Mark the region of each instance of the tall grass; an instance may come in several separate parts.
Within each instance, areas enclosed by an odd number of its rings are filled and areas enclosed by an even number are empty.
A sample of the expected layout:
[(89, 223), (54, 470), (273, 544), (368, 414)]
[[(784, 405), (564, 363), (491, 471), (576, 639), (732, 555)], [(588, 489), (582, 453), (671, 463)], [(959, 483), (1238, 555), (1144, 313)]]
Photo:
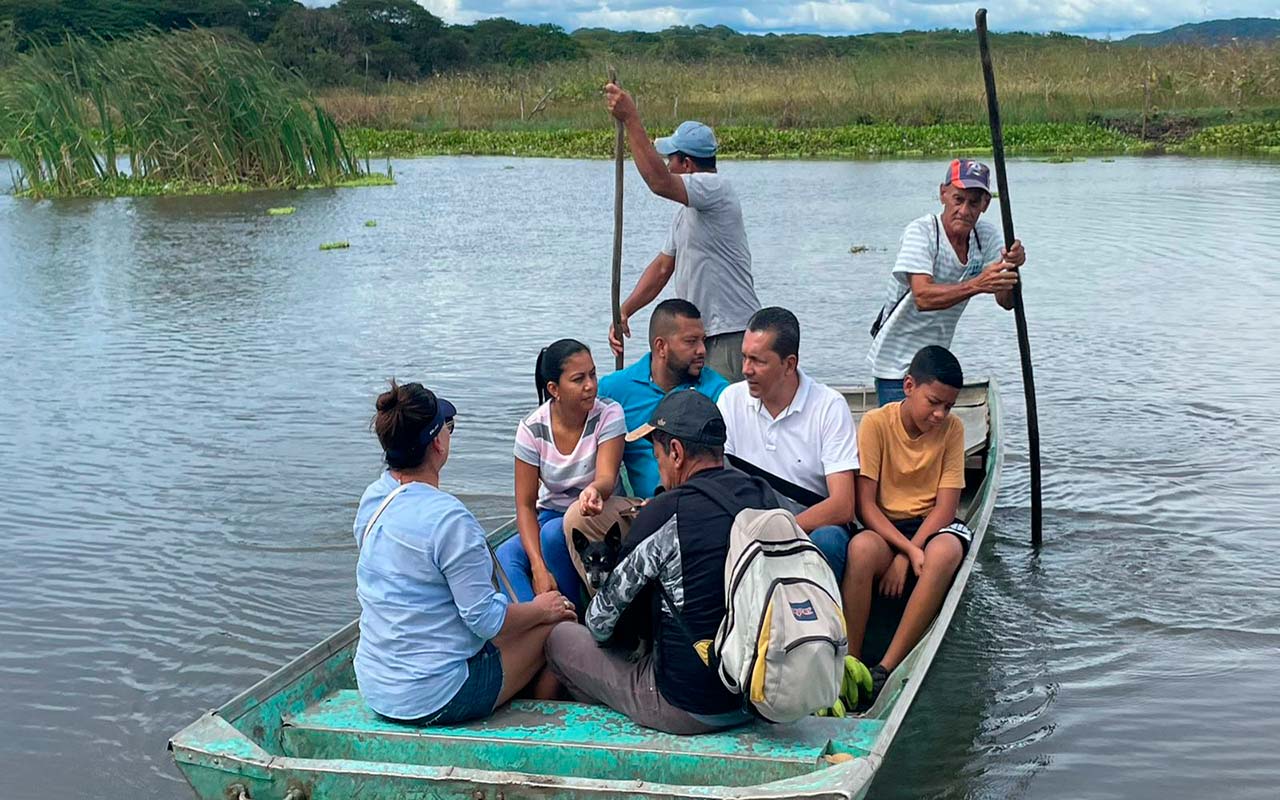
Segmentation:
[[(310, 98), (301, 80), (272, 65), (245, 41), (199, 30), (138, 35), (108, 44), (70, 38), (60, 47), (38, 49), (25, 55), (0, 77), (0, 132), (6, 152), (20, 164), (19, 189), (38, 197), (112, 193), (126, 184), (171, 184), (190, 187), (276, 187), (334, 183), (359, 176), (359, 164), (347, 150), (331, 117)], [(117, 160), (128, 158), (128, 175), (118, 174)]]
[[(972, 54), (920, 48), (773, 64), (746, 61), (685, 63), (658, 60), (616, 61), (623, 85), (635, 92), (647, 124), (668, 128), (683, 119), (696, 118), (717, 126), (832, 127), (870, 123), (913, 125), (983, 122), (986, 111), (976, 48)], [(997, 47), (996, 66), (1004, 118), (1012, 123), (1105, 121), (1113, 117), (1193, 113), (1224, 121), (1280, 109), (1280, 45), (1145, 48), (1079, 40), (1049, 40), (1021, 47)], [(610, 124), (599, 97), (607, 65), (598, 59), (537, 67), (441, 75), (413, 84), (388, 84), (371, 93), (340, 89), (323, 94), (319, 100), (340, 125), (385, 128), (452, 129), (608, 128)], [(533, 116), (532, 109), (549, 90), (544, 110)]]

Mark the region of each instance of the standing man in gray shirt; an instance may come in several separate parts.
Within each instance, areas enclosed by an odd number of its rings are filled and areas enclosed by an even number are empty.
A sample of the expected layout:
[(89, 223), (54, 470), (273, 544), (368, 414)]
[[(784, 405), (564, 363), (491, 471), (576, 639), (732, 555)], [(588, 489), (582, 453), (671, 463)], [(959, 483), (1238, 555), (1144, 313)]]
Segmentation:
[(609, 341), (615, 354), (622, 352), (622, 336), (630, 336), (628, 317), (653, 302), (674, 275), (676, 296), (693, 303), (700, 310), (706, 329), (706, 365), (733, 382), (742, 380), (742, 338), (750, 318), (761, 307), (754, 288), (750, 253), (738, 198), (730, 182), (716, 172), (717, 141), (710, 127), (696, 121), (683, 121), (672, 136), (650, 141), (631, 95), (613, 84), (605, 85), (608, 111), (624, 124), (636, 168), (652, 192), (680, 204), (663, 249), (646, 268), (632, 292), (621, 305), (621, 332), (610, 326)]

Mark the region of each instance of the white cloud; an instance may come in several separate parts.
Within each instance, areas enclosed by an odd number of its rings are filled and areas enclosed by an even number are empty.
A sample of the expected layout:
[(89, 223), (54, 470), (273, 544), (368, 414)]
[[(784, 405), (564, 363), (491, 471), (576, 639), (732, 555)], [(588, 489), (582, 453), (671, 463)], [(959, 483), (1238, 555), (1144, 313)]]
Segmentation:
[(607, 4), (601, 4), (598, 8), (587, 11), (572, 13), (572, 23), (564, 25), (568, 28), (589, 27), (601, 27), (622, 30), (658, 30), (677, 25), (688, 24), (688, 11), (669, 6), (654, 6), (646, 8), (623, 10), (614, 10)]
[[(675, 25), (722, 24), (748, 32), (791, 31), (844, 34), (948, 27), (971, 28), (974, 11), (981, 0), (862, 0), (800, 0), (796, 3), (774, 0), (741, 0), (731, 3), (720, 0), (416, 0), (448, 23), (463, 24), (487, 17), (503, 16), (529, 23), (554, 22), (570, 30), (580, 27), (606, 27), (616, 29), (657, 30)], [(1164, 29), (1185, 23), (1236, 17), (1280, 17), (1280, 0), (1008, 0), (988, 0), (989, 18), (993, 30), (1056, 31), (1113, 36)], [(328, 5), (332, 0), (305, 0), (310, 5)]]

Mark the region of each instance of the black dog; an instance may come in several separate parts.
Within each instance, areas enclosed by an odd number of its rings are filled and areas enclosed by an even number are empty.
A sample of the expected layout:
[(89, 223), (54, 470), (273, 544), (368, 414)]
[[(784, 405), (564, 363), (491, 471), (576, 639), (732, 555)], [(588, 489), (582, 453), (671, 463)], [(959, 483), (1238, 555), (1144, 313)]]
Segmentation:
[(615, 523), (609, 530), (603, 540), (592, 542), (582, 532), (576, 529), (572, 530), (572, 540), (583, 565), (588, 584), (592, 592), (598, 591), (605, 583), (617, 563), (621, 544), (621, 533), (619, 525)]

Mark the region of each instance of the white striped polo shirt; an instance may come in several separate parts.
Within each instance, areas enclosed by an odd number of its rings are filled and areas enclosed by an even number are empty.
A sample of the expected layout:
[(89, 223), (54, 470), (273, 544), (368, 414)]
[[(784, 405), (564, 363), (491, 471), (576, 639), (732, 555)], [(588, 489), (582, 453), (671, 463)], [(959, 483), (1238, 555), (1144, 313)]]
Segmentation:
[(942, 229), (938, 215), (929, 214), (912, 221), (907, 226), (900, 241), (900, 248), (891, 274), (883, 312), (886, 316), (868, 354), (874, 377), (885, 379), (901, 379), (906, 375), (912, 358), (922, 348), (929, 345), (950, 346), (957, 323), (967, 304), (967, 299), (949, 308), (933, 311), (920, 311), (909, 296), (911, 274), (931, 275), (936, 283), (959, 283), (974, 277), (988, 264), (1001, 258), (1002, 238), (996, 225), (980, 219), (970, 235), (968, 262), (962, 264)]
[(540, 480), (537, 508), (564, 512), (594, 479), (596, 468), (596, 454), (601, 443), (626, 434), (625, 412), (617, 402), (597, 397), (587, 417), (582, 434), (572, 452), (568, 454), (561, 453), (555, 445), (551, 420), (551, 401), (545, 402), (519, 424), (514, 445), (514, 457), (538, 468)]

